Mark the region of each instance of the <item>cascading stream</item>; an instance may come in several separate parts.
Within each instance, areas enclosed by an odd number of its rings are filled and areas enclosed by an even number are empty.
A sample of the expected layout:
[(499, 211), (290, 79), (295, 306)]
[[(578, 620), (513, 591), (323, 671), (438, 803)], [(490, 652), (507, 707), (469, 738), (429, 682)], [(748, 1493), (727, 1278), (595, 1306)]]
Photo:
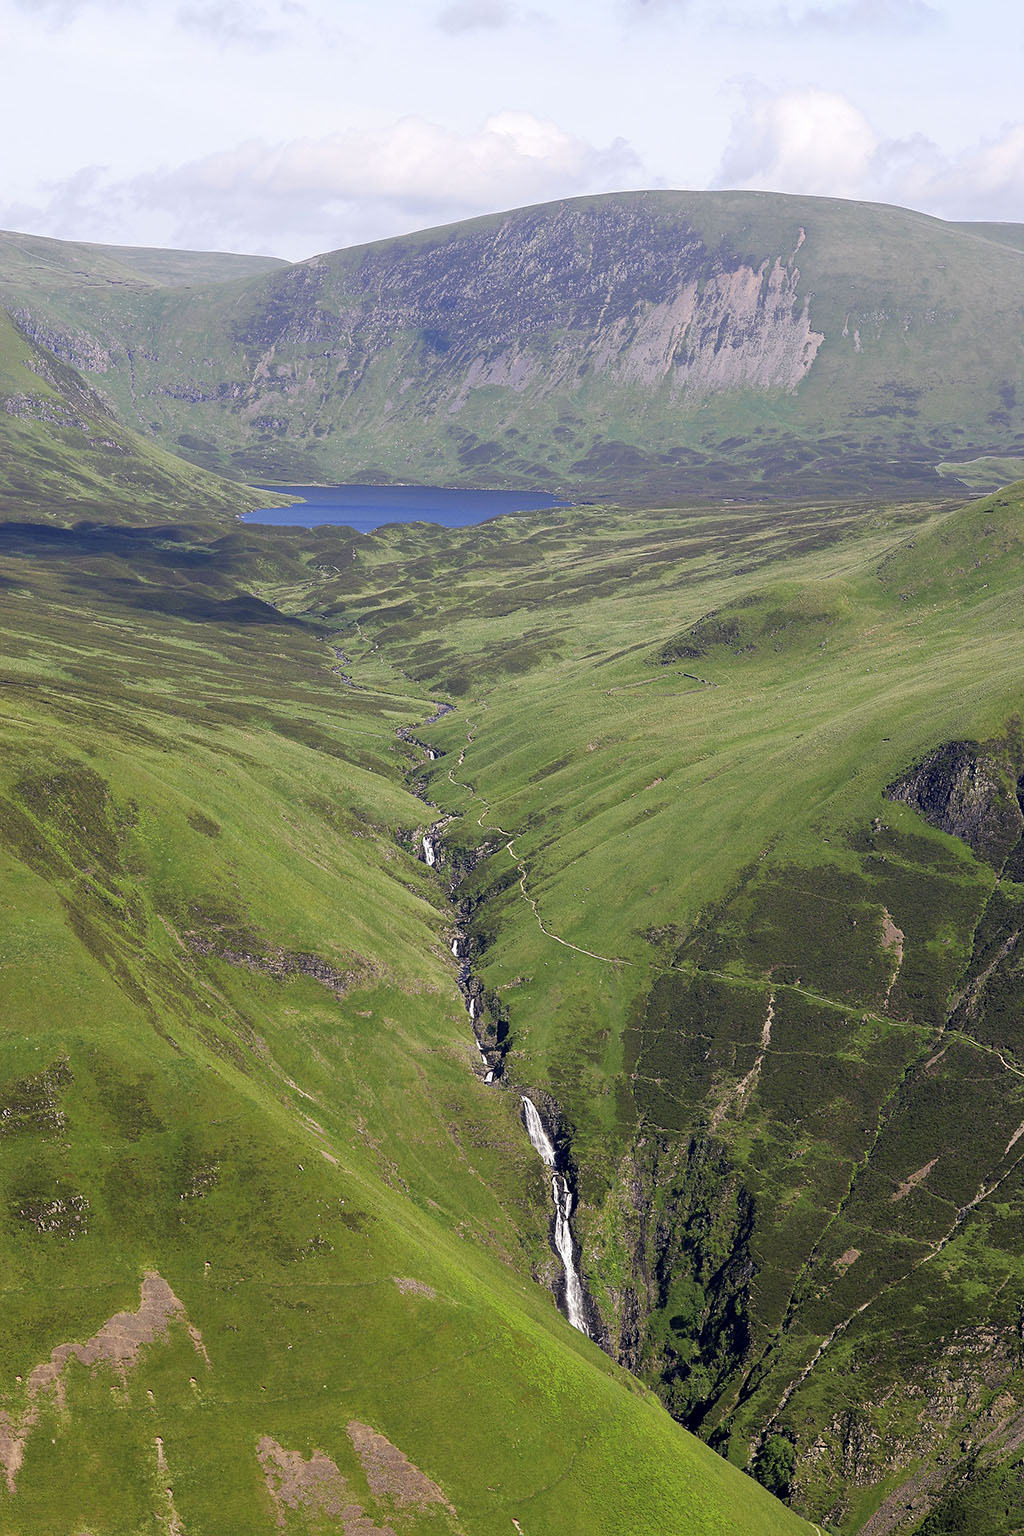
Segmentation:
[(528, 1097), (521, 1095), (526, 1127), (532, 1145), (551, 1173), (552, 1196), (555, 1209), (554, 1245), (563, 1265), (565, 1277), (565, 1310), (568, 1321), (579, 1331), (590, 1337), (590, 1329), (587, 1322), (583, 1285), (575, 1264), (574, 1247), (570, 1223), (573, 1206), (572, 1191), (566, 1178), (557, 1170), (557, 1153), (536, 1107)]
[[(552, 1198), (554, 1206), (554, 1246), (564, 1269), (564, 1313), (572, 1326), (588, 1337), (593, 1337), (587, 1321), (585, 1291), (576, 1266), (571, 1222), (574, 1200), (571, 1184), (558, 1167), (558, 1154), (536, 1107), (524, 1094), (522, 1100), (526, 1127), (532, 1144), (551, 1175)], [(485, 1071), (484, 1083), (493, 1084), (502, 1071), (503, 1052), (486, 1048), (477, 1029), (481, 1008), (478, 994), (469, 991), (470, 972), (465, 935), (460, 930), (450, 942), (451, 953), (459, 962), (459, 985), (465, 999), (478, 1051)], [(422, 861), (431, 869), (441, 864), (442, 845), (441, 834), (450, 817), (443, 822), (436, 823), (421, 837)], [(451, 706), (441, 705), (429, 723), (450, 712)], [(408, 731), (399, 729), (399, 736), (422, 747)], [(436, 749), (425, 747), (431, 761), (442, 755)], [(420, 788), (420, 798), (425, 798)]]

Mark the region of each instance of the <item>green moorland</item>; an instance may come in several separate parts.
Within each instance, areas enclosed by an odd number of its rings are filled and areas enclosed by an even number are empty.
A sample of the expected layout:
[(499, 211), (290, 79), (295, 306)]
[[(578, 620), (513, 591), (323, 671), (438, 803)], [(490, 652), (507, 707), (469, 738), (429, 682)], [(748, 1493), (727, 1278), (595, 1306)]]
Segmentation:
[[(1024, 1411), (1023, 733), (1024, 487), (978, 501), (576, 507), (502, 518), (472, 529), (260, 530), (202, 521), (99, 526), (10, 501), (0, 535), (3, 666), (0, 1191), (5, 1299), (0, 1357), (0, 1498), (5, 1533), (312, 1529), (582, 1532), (797, 1532), (807, 1520), (849, 1536), (1012, 1528)], [(605, 1353), (570, 1329), (554, 1308), (549, 1189), (519, 1121), (519, 1089), (547, 1109), (573, 1162), (582, 1271), (600, 1316)], [(485, 1086), (449, 948), (456, 925), (466, 937), (485, 1041), (505, 1060), (500, 1082)], [(443, 856), (433, 871), (414, 857), (422, 832), (443, 823)]]
[(0, 991), (0, 1528), (9, 1536), (336, 1531), (373, 1536), (420, 1532), (797, 1536), (805, 1522), (676, 1424), (643, 1384), (569, 1327), (552, 1304), (547, 1183), (519, 1122), (517, 1097), (483, 1086), (449, 948), (453, 922), (446, 883), (412, 855), (431, 813), (408, 788), (418, 753), (396, 730), (422, 731), (440, 695), (407, 677), (371, 637), (297, 614), (350, 557), (348, 540), (165, 526), (55, 525), (51, 509), (13, 500), (0, 532)]

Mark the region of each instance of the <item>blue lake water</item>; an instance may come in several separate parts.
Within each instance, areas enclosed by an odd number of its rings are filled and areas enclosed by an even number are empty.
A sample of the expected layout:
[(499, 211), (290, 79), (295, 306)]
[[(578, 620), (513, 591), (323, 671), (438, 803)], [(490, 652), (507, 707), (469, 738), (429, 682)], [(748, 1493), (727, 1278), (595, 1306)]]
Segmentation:
[(569, 505), (553, 496), (537, 492), (451, 489), (416, 486), (343, 485), (329, 486), (262, 486), (262, 488), (305, 498), (301, 505), (254, 510), (242, 516), (241, 521), (252, 524), (310, 528), (326, 525), (343, 525), (365, 533), (387, 524), (425, 521), (450, 528), (474, 525), (506, 513), (536, 510)]

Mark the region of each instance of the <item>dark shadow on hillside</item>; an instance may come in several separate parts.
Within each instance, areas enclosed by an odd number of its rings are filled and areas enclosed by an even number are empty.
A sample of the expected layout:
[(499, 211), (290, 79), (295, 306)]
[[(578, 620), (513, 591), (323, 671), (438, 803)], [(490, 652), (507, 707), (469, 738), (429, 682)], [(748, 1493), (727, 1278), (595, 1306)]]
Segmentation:
[[(34, 523), (0, 523), (0, 559), (23, 561), (61, 584), (65, 593), (94, 603), (103, 601), (144, 614), (231, 627), (272, 626), (305, 629), (310, 626), (244, 590), (245, 569), (254, 551), (249, 542), (230, 535), (211, 544), (202, 543), (195, 529), (173, 525), (145, 529), (83, 522), (70, 529)], [(3, 586), (19, 586), (18, 580), (0, 577)], [(28, 569), (24, 579), (33, 585)]]
[(228, 598), (219, 599), (207, 593), (183, 588), (155, 588), (150, 585), (132, 584), (124, 582), (115, 595), (126, 605), (147, 612), (202, 623), (214, 623), (235, 626), (280, 626), (302, 629), (307, 627), (303, 621), (280, 612), (271, 605), (247, 593), (240, 593)]
[(199, 536), (195, 530), (175, 525), (141, 528), (83, 522), (70, 528), (28, 522), (0, 524), (0, 555), (11, 557), (38, 557), (58, 555), (67, 558), (111, 558), (143, 561), (148, 564), (169, 565), (193, 569), (217, 564), (212, 546), (195, 542)]

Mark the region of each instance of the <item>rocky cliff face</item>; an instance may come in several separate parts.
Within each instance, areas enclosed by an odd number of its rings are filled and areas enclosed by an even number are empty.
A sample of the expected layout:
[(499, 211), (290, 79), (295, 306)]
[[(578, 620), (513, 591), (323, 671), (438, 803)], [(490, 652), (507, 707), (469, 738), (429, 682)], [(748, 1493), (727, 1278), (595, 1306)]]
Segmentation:
[(597, 209), (565, 204), (508, 216), (497, 229), (472, 225), (398, 252), (388, 245), (369, 247), (357, 264), (330, 256), (299, 265), (277, 278), (264, 306), (236, 328), (236, 339), (256, 361), (256, 376), (269, 383), (275, 373), (275, 353), (282, 347), (325, 346), (341, 393), (357, 393), (368, 365), (397, 349), (406, 365), (396, 392), (433, 390), (437, 406), (456, 416), (477, 390), (497, 389), (541, 399), (574, 390), (590, 372), (617, 384), (696, 398), (735, 387), (793, 391), (810, 368), (823, 337), (810, 324), (794, 258), (764, 257), (754, 265), (722, 244), (713, 249), (683, 221), (666, 232), (655, 210), (625, 202)]
[(953, 741), (942, 745), (885, 790), (889, 799), (907, 804), (920, 812), (931, 825), (966, 842), (975, 853), (1000, 869), (1024, 832), (1024, 823), (1017, 783), (1020, 764), (1010, 764), (1007, 747), (994, 744), (986, 748), (972, 742)]

